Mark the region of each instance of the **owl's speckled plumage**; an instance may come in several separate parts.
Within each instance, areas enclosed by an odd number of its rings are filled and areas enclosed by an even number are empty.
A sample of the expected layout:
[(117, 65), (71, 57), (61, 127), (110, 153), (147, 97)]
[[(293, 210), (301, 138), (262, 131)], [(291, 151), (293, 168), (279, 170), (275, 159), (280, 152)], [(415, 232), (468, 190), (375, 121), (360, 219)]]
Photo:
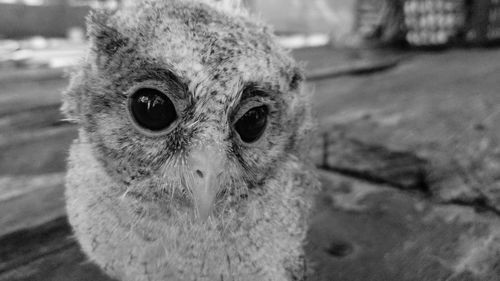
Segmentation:
[[(117, 12), (94, 12), (89, 18), (90, 50), (81, 68), (74, 73), (69, 87), (64, 96), (63, 112), (80, 126), (79, 137), (71, 147), (67, 180), (67, 210), (77, 238), (86, 254), (110, 275), (121, 280), (296, 280), (304, 273), (303, 246), (312, 197), (318, 187), (313, 171), (306, 158), (311, 129), (310, 95), (301, 88), (303, 74), (292, 58), (276, 42), (269, 28), (237, 6), (207, 0), (173, 0), (169, 1), (139, 1)], [(131, 120), (127, 102), (130, 94), (140, 87), (151, 87), (167, 94), (175, 105), (179, 117), (169, 131), (161, 134), (153, 134), (138, 130)], [(207, 221), (193, 219), (193, 201), (190, 190), (191, 183), (196, 176), (189, 160), (192, 152), (213, 146), (224, 171), (218, 178), (217, 202)], [(244, 112), (253, 106), (263, 104), (269, 108), (268, 124), (263, 135), (257, 142), (249, 144), (240, 140), (232, 126)]]

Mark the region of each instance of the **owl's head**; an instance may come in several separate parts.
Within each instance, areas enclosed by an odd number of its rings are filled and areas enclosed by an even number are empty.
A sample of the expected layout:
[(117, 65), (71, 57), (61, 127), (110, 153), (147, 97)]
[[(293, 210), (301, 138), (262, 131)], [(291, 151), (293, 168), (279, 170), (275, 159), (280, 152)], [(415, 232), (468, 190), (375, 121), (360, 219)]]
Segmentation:
[(164, 202), (179, 208), (196, 210), (199, 217), (205, 218), (210, 214), (216, 215), (228, 202), (235, 203), (245, 199), (251, 190), (266, 191), (266, 184), (287, 161), (302, 154), (310, 123), (309, 95), (301, 90), (303, 76), (299, 68), (284, 49), (277, 44), (269, 28), (237, 7), (207, 0), (173, 0), (169, 1), (140, 1), (117, 12), (95, 11), (88, 17), (88, 31), (91, 47), (83, 65), (74, 75), (70, 86), (64, 96), (63, 110), (69, 118), (80, 125), (80, 139), (89, 142), (93, 154), (105, 171), (127, 194), (140, 200)]

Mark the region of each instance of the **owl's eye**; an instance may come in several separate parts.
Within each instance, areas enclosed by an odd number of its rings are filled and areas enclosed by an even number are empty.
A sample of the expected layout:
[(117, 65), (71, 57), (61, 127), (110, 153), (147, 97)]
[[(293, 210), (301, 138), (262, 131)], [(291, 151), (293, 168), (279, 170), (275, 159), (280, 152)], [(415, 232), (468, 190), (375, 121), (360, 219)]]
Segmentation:
[(141, 88), (131, 95), (129, 99), (129, 107), (133, 118), (137, 124), (141, 127), (155, 132), (163, 130), (170, 126), (177, 118), (177, 114), (173, 102), (164, 94), (156, 89), (146, 88)]
[(263, 105), (263, 106), (254, 107), (247, 111), (236, 123), (234, 127), (237, 132), (240, 136), (241, 140), (247, 143), (251, 143), (257, 141), (261, 137), (265, 130), (267, 123), (267, 117), (269, 112), (268, 107)]

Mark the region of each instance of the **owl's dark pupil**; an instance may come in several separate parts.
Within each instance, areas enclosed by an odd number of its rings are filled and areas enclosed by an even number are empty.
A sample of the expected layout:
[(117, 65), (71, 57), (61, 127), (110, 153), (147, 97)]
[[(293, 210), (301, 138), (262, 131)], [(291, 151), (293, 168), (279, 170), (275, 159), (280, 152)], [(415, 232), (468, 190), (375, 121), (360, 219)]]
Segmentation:
[(248, 143), (255, 142), (261, 137), (265, 130), (267, 123), (268, 110), (267, 106), (258, 106), (260, 107), (255, 107), (246, 112), (235, 124), (235, 129), (240, 136), (241, 140)]
[(143, 88), (138, 90), (133, 94), (131, 96), (129, 101), (131, 114), (138, 125), (146, 129), (153, 131), (160, 131), (170, 126), (177, 118), (175, 107), (171, 100), (164, 94), (156, 89)]

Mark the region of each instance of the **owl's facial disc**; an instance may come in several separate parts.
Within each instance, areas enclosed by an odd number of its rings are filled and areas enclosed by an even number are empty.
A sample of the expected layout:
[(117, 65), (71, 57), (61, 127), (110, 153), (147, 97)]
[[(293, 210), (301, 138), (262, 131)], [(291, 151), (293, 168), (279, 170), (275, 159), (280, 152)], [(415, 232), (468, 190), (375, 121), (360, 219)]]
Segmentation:
[(192, 194), (195, 207), (195, 214), (198, 219), (206, 220), (210, 215), (214, 206), (216, 196), (219, 191), (221, 185), (220, 181), (220, 177), (223, 172), (225, 161), (224, 152), (213, 145), (208, 146), (200, 146), (191, 150), (187, 163), (190, 170), (191, 168), (193, 177), (186, 179), (186, 183)]

